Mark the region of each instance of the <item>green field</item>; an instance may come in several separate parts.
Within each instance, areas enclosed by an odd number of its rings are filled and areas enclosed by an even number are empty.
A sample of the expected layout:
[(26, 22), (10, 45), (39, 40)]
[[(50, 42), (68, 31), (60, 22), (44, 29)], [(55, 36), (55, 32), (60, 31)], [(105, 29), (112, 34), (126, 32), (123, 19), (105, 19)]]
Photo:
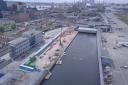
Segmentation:
[(118, 18), (127, 24), (128, 24), (128, 14), (114, 14), (119, 17)]

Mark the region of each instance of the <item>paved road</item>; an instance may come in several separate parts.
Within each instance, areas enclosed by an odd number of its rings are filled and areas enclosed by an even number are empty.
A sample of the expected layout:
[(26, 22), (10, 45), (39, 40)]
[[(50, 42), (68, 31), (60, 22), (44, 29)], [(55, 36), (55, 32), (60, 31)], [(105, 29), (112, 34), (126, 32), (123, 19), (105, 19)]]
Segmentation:
[(62, 65), (58, 65), (54, 68), (52, 73), (53, 73), (52, 77), (48, 80), (44, 81), (42, 85), (100, 85), (99, 76), (99, 72), (97, 58), (97, 50), (96, 39), (96, 35), (92, 34), (89, 34), (79, 33), (73, 41), (66, 51), (66, 55), (64, 56), (63, 57), (63, 63)]

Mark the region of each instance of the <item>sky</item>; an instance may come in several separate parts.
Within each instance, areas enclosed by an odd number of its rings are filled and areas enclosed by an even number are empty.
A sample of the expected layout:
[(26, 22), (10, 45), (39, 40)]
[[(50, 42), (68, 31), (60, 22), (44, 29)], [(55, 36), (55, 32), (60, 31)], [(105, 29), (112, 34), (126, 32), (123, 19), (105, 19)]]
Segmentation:
[[(25, 1), (29, 2), (27, 1), (32, 2), (53, 2), (51, 1), (56, 2), (73, 2), (74, 0), (6, 0), (7, 1)], [(106, 2), (111, 3), (115, 2), (116, 3), (128, 3), (128, 0), (103, 0)], [(94, 0), (97, 1), (104, 1), (102, 0)], [(82, 1), (80, 0), (76, 0), (74, 1)]]

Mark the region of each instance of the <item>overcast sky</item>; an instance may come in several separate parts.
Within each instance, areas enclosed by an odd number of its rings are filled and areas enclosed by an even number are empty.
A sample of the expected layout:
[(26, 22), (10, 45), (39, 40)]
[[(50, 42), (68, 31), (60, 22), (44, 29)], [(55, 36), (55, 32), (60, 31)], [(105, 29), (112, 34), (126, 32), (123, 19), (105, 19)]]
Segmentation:
[[(51, 1), (56, 2), (73, 2), (74, 0), (6, 0), (7, 1), (29, 1), (42, 2), (53, 2)], [(109, 2), (110, 4), (110, 2), (121, 3), (128, 3), (128, 0), (104, 0), (105, 2)], [(94, 0), (97, 1), (104, 1), (102, 0)], [(82, 1), (80, 0), (76, 0), (74, 1)]]

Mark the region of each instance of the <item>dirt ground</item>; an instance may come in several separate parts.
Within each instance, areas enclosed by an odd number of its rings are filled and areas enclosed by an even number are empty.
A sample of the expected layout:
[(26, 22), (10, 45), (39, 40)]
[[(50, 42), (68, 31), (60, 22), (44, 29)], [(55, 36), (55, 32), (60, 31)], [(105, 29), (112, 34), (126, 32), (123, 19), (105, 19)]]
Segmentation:
[(102, 33), (102, 35), (105, 39), (106, 42), (104, 43), (105, 47), (104, 47), (108, 52), (114, 63), (113, 74), (113, 85), (128, 85), (128, 69), (123, 69), (120, 67), (124, 66), (128, 66), (128, 47), (123, 46), (119, 46), (118, 43), (123, 42), (128, 42), (128, 25), (116, 18), (117, 17), (113, 15), (109, 15), (111, 16), (113, 21), (116, 22), (116, 25), (112, 26), (114, 27), (113, 29), (113, 33)]

